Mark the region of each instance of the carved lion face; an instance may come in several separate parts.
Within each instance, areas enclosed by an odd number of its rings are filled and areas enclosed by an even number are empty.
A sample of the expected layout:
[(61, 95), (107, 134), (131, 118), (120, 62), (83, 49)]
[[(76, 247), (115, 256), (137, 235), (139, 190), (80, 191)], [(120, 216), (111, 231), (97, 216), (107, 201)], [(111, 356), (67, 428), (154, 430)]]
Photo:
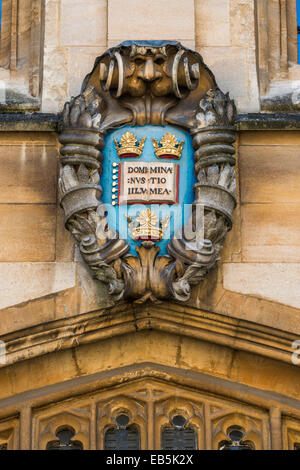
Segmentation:
[(148, 51), (144, 54), (140, 51), (132, 57), (132, 56), (128, 58), (127, 66), (128, 74), (125, 72), (127, 79), (125, 82), (125, 86), (124, 91), (131, 96), (136, 97), (140, 97), (150, 93), (155, 96), (164, 96), (172, 92), (172, 84), (171, 73), (168, 73), (168, 69), (170, 69), (168, 57), (159, 50)]
[(181, 98), (197, 85), (199, 78), (199, 65), (196, 58), (192, 58), (194, 63), (190, 64), (190, 57), (188, 51), (174, 47), (170, 47), (166, 53), (166, 47), (141, 47), (133, 46), (130, 48), (125, 48), (118, 51), (113, 51), (110, 56), (104, 57), (100, 64), (99, 69), (100, 82), (104, 91), (110, 91), (113, 97), (118, 98), (125, 95), (138, 98), (149, 96), (156, 97), (171, 95)]

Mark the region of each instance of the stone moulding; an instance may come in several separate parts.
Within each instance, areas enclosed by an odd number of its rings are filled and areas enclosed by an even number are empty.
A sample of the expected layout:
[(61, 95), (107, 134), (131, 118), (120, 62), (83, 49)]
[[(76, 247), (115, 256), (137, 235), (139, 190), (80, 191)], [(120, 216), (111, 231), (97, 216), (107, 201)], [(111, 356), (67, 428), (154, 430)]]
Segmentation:
[[(225, 315), (176, 304), (164, 303), (157, 305), (150, 304), (146, 305), (136, 304), (129, 309), (127, 303), (123, 302), (110, 310), (99, 310), (78, 316), (71, 326), (69, 319), (61, 319), (49, 323), (41, 329), (39, 325), (22, 330), (22, 338), (18, 337), (20, 332), (7, 334), (1, 338), (5, 342), (7, 355), (5, 364), (0, 364), (0, 368), (50, 353), (57, 352), (108, 339), (114, 336), (120, 336), (145, 331), (156, 331), (182, 335), (200, 341), (222, 345), (282, 362), (291, 365), (291, 345), (294, 340), (294, 334), (267, 326), (258, 325), (248, 321), (229, 317)], [(184, 326), (182, 319), (184, 313)]]
[[(268, 113), (258, 113), (238, 114), (235, 120), (235, 132), (251, 131), (271, 130), (292, 131), (300, 129), (300, 118), (299, 114), (293, 113), (285, 113), (281, 112), (276, 114)], [(57, 114), (37, 113), (26, 114), (22, 113), (2, 113), (0, 116), (0, 132), (13, 132), (17, 131), (26, 132), (30, 132), (34, 131), (39, 132), (57, 132), (60, 122), (61, 115)]]
[[(81, 254), (91, 269), (95, 278), (107, 284), (109, 292), (114, 300), (125, 298), (140, 303), (150, 300), (156, 302), (166, 299), (173, 299), (184, 302), (190, 298), (191, 287), (204, 279), (210, 269), (215, 266), (225, 238), (232, 225), (232, 214), (236, 204), (235, 194), (236, 188), (234, 134), (235, 106), (232, 100), (218, 88), (213, 75), (205, 65), (199, 54), (183, 47), (179, 42), (157, 41), (128, 41), (109, 50), (96, 60), (93, 70), (84, 80), (81, 94), (65, 104), (60, 130), (61, 158), (62, 167), (60, 173), (61, 204), (64, 210), (66, 227), (78, 242)], [(168, 244), (168, 256), (159, 256), (159, 248), (152, 242), (144, 242), (137, 249), (137, 256), (128, 255), (129, 245), (107, 224), (105, 207), (101, 200), (102, 190), (100, 184), (102, 165), (102, 151), (105, 145), (104, 138), (108, 131), (128, 124), (134, 126), (171, 124), (189, 131), (193, 139), (195, 174), (198, 180), (194, 187), (195, 198), (193, 204), (192, 221), (193, 225), (197, 204), (204, 206), (204, 240), (173, 237)]]

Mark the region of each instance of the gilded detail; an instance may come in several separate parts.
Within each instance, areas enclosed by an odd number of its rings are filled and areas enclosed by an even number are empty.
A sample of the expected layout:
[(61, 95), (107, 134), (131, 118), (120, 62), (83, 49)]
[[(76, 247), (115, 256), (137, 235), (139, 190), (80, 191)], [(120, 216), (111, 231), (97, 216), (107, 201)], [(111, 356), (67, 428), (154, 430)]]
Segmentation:
[(184, 141), (178, 142), (175, 136), (170, 133), (163, 135), (160, 144), (154, 137), (152, 140), (155, 151), (155, 155), (159, 158), (174, 158), (179, 159), (181, 158)]
[(115, 138), (114, 143), (115, 141), (115, 147), (119, 157), (137, 157), (141, 156), (143, 150), (146, 137), (144, 137), (139, 141), (138, 142), (135, 136), (135, 135), (129, 132), (128, 132), (124, 134), (119, 143)]
[(148, 208), (140, 213), (134, 221), (131, 217), (126, 217), (130, 228), (131, 237), (135, 240), (160, 240), (162, 239), (167, 228), (170, 220), (170, 216), (164, 219), (160, 223), (157, 227), (158, 219), (154, 212)]

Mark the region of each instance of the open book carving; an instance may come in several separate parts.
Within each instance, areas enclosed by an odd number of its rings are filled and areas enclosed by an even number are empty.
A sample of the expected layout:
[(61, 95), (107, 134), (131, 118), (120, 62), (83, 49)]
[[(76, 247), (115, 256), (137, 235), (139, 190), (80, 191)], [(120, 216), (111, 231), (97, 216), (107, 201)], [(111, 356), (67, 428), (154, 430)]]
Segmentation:
[(119, 166), (119, 181), (118, 202), (120, 205), (141, 203), (142, 204), (154, 203), (161, 204), (174, 204), (178, 203), (179, 171), (179, 165), (175, 163), (153, 162), (143, 162), (122, 162)]

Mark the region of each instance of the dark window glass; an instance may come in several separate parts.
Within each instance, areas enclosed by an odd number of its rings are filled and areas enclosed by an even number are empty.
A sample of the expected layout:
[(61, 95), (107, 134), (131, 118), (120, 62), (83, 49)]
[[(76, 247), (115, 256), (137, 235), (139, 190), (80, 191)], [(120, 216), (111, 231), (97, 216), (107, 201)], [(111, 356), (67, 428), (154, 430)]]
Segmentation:
[(196, 438), (195, 433), (193, 429), (185, 429), (165, 428), (162, 433), (162, 450), (191, 450), (196, 449)]
[(300, 450), (300, 443), (295, 443), (294, 446), (294, 450)]
[(7, 445), (5, 442), (4, 444), (0, 444), (0, 451), (3, 450), (7, 450)]
[(47, 445), (46, 450), (82, 450), (83, 446), (81, 442), (73, 440), (71, 439), (74, 437), (75, 433), (74, 429), (70, 427), (66, 426), (65, 427), (61, 427), (57, 429), (56, 434), (56, 438), (57, 436), (58, 440), (49, 442)]
[(254, 450), (254, 446), (252, 442), (244, 440), (245, 436), (245, 430), (239, 426), (231, 426), (231, 427), (227, 429), (226, 433), (229, 439), (227, 440), (221, 441), (219, 444), (219, 450)]
[(140, 442), (138, 429), (133, 426), (125, 429), (110, 429), (106, 432), (105, 437), (105, 450), (140, 450)]
[(162, 430), (162, 450), (192, 450), (197, 449), (197, 444), (196, 433), (192, 428), (186, 427), (187, 421), (182, 415), (176, 415), (172, 418), (171, 423), (174, 427), (167, 427)]
[(124, 414), (120, 414), (116, 419), (117, 428), (111, 428), (106, 431), (105, 436), (105, 450), (140, 450), (140, 435), (138, 427), (135, 425), (128, 426), (129, 420), (128, 416)]

